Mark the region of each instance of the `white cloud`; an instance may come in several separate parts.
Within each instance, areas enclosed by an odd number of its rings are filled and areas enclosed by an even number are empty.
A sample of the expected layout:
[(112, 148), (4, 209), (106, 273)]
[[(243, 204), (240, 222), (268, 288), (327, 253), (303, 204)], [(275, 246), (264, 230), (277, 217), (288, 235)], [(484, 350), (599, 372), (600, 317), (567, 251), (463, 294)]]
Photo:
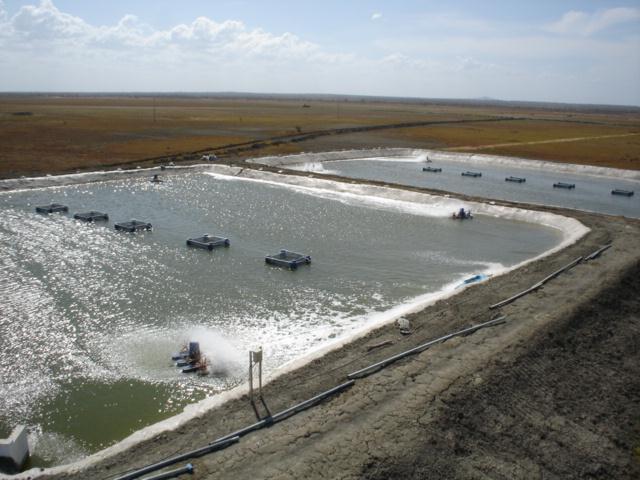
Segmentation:
[(40, 4), (24, 6), (11, 18), (6, 18), (0, 28), (5, 33), (0, 38), (0, 48), (31, 49), (35, 54), (56, 51), (62, 55), (85, 54), (102, 49), (118, 51), (124, 54), (137, 55), (139, 50), (190, 55), (216, 57), (255, 57), (277, 59), (295, 59), (312, 61), (317, 58), (331, 59), (331, 55), (321, 51), (318, 46), (287, 32), (277, 35), (258, 29), (248, 29), (242, 22), (231, 20), (217, 22), (205, 17), (199, 17), (189, 24), (180, 24), (166, 30), (156, 30), (142, 23), (134, 15), (126, 15), (114, 26), (93, 26), (81, 19), (58, 10), (50, 0), (41, 0)]
[(618, 24), (626, 23), (640, 20), (640, 9), (636, 8), (620, 7), (596, 12), (591, 14), (580, 11), (570, 11), (564, 14), (561, 19), (547, 26), (546, 30), (556, 33), (563, 34), (573, 34), (587, 36), (606, 29)]
[(382, 14), (378, 12), (374, 12), (371, 16), (371, 20), (375, 21), (381, 19), (383, 15)]
[[(486, 96), (517, 99), (640, 104), (640, 62), (628, 61), (640, 52), (640, 34), (631, 34), (617, 39), (576, 35), (568, 37), (541, 32), (538, 25), (511, 24), (499, 25), (483, 20), (448, 14), (418, 16), (407, 21), (407, 28), (369, 42), (370, 48), (359, 53), (332, 52), (293, 33), (275, 33), (248, 27), (241, 21), (231, 19), (220, 21), (204, 17), (158, 30), (132, 15), (126, 15), (115, 24), (94, 26), (83, 19), (61, 11), (49, 0), (7, 14), (5, 4), (0, 0), (0, 90), (119, 91), (205, 91), (306, 92), (462, 98)], [(556, 32), (595, 32), (637, 16), (635, 9), (612, 9), (592, 15), (581, 13), (563, 17), (563, 26), (555, 25)], [(382, 14), (374, 13), (370, 21), (383, 18)]]

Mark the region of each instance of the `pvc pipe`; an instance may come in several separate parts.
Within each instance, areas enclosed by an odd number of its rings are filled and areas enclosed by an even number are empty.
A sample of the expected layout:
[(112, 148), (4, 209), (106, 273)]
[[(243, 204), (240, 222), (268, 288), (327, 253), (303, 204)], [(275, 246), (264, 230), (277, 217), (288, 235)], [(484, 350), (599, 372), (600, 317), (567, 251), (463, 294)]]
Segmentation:
[(451, 333), (393, 356), (364, 368), (351, 373), (348, 376), (349, 379), (360, 378), (365, 377), (401, 359), (413, 354), (420, 353), (425, 350), (434, 345), (445, 341), (453, 337), (470, 333), (482, 328), (499, 324), (505, 322), (505, 316), (500, 317), (453, 333)]

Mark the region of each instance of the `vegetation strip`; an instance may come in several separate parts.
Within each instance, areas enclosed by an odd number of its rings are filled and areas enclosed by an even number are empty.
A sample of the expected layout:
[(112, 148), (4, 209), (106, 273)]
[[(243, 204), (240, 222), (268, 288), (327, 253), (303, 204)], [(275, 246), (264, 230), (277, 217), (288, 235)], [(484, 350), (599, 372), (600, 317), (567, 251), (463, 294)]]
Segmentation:
[(436, 344), (441, 343), (454, 337), (472, 333), (482, 328), (493, 326), (505, 323), (507, 317), (501, 316), (497, 318), (486, 322), (469, 327), (459, 331), (448, 334), (408, 350), (400, 353), (381, 361), (351, 373), (348, 376), (349, 379), (362, 378), (374, 373), (399, 360), (406, 357), (423, 351)]

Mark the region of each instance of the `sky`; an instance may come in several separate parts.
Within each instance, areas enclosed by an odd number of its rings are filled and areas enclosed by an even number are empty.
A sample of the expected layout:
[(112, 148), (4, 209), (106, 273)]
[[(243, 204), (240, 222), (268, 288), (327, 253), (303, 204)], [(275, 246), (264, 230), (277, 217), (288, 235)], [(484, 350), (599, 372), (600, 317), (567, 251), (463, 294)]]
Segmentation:
[(226, 92), (346, 94), (409, 97), (519, 100), (640, 106), (640, 1), (582, 0), (440, 1), (290, 0), (207, 0), (0, 0), (0, 91), (109, 92)]

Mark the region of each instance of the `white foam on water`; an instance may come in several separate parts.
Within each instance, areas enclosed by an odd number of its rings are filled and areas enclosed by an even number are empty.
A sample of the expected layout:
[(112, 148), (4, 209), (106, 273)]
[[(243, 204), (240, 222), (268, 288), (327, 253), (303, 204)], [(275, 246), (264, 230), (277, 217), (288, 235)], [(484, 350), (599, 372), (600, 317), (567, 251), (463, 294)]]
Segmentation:
[(232, 341), (219, 331), (201, 326), (195, 326), (188, 331), (188, 338), (194, 339), (198, 339), (202, 354), (206, 356), (209, 362), (210, 371), (212, 375), (236, 374), (244, 370), (246, 359), (241, 351)]
[[(510, 268), (497, 264), (478, 265), (480, 271), (466, 272), (437, 291), (420, 295), (383, 312), (367, 313), (366, 322), (309, 351), (306, 355), (285, 364), (270, 375), (267, 382), (353, 340), (378, 327), (409, 313), (418, 311), (441, 299), (449, 297), (467, 288), (473, 288), (473, 284), (460, 287), (460, 281), (472, 274), (499, 275), (513, 270), (566, 247), (587, 233), (589, 229), (576, 220), (547, 212), (535, 212), (517, 208), (472, 202), (463, 202), (449, 198), (410, 191), (369, 185), (350, 184), (305, 177), (296, 177), (216, 165), (208, 166), (205, 170), (220, 180), (256, 181), (293, 189), (300, 192), (377, 208), (386, 208), (411, 214), (438, 217), (447, 216), (464, 204), (465, 208), (472, 208), (475, 214), (491, 216), (541, 224), (559, 230), (563, 236), (562, 240), (553, 248)], [(245, 384), (187, 406), (182, 413), (137, 431), (123, 440), (103, 450), (72, 464), (40, 470), (34, 469), (21, 473), (18, 478), (76, 471), (122, 451), (161, 432), (174, 429), (192, 419), (246, 393), (249, 387)], [(235, 360), (232, 343), (222, 338), (215, 332), (194, 330), (193, 335), (199, 334), (205, 339), (202, 343), (204, 351), (221, 347), (226, 352), (222, 355), (232, 364)], [(69, 183), (78, 183), (78, 178), (68, 179)]]

